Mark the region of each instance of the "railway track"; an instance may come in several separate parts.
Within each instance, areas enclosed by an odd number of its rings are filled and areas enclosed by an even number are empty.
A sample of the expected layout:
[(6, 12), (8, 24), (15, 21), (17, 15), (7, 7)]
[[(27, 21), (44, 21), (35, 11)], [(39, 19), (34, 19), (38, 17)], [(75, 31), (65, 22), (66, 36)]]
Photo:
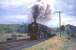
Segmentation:
[(42, 39), (38, 40), (34, 40), (32, 41), (28, 40), (24, 40), (18, 41), (8, 42), (0, 43), (0, 50), (21, 50), (23, 48), (32, 47), (32, 46), (37, 44), (45, 40), (46, 39)]

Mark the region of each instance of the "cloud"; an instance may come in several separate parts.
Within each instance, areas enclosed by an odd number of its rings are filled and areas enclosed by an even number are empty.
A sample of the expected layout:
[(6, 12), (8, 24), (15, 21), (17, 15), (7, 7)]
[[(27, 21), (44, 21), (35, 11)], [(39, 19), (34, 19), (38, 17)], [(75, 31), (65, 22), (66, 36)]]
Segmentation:
[[(1, 23), (2, 23), (2, 21), (5, 23), (5, 22), (8, 22), (8, 23), (11, 22), (11, 23), (20, 21), (21, 22), (22, 20), (25, 20), (24, 16), (23, 15), (28, 15), (31, 16), (31, 6), (36, 3), (36, 0), (29, 0), (28, 2), (27, 0), (0, 0), (0, 16), (3, 20), (1, 20)], [(8, 20), (8, 19), (11, 19), (11, 20)], [(45, 3), (46, 6), (46, 3)], [(19, 18), (19, 17), (21, 17)], [(20, 18), (22, 18), (20, 19)], [(44, 1), (44, 0), (43, 1)], [(1, 16), (2, 16), (2, 17)], [(15, 17), (14, 16), (15, 16)], [(4, 21), (3, 20), (4, 20)], [(28, 22), (28, 21), (27, 22)]]
[(21, 23), (25, 22), (23, 23), (28, 23), (32, 22), (31, 17), (26, 15), (14, 15), (12, 16), (5, 16), (5, 17), (0, 19), (0, 24), (12, 24)]
[(0, 0), (0, 4), (5, 5), (7, 5), (2, 7), (11, 7), (9, 6), (14, 7), (19, 7), (19, 6), (31, 4), (37, 0), (31, 0), (33, 1), (29, 0), (28, 1), (26, 0)]
[[(26, 23), (30, 23), (32, 19), (30, 18), (32, 18), (31, 15), (31, 6), (35, 4), (36, 2), (36, 0), (0, 0), (0, 16), (1, 20), (0, 18), (0, 23), (20, 23), (25, 22)], [(69, 0), (44, 0), (40, 1), (45, 3), (43, 3), (44, 5), (42, 6), (46, 7), (46, 4), (50, 4), (51, 6), (52, 11), (54, 11), (59, 10), (63, 12), (61, 13), (65, 15), (62, 15), (62, 24), (67, 25), (65, 24), (69, 24), (76, 25), (76, 23), (73, 21), (76, 21), (75, 19), (76, 17), (76, 9), (75, 2), (76, 4), (75, 0), (69, 1), (71, 0), (67, 1)], [(45, 25), (52, 27), (50, 26), (54, 27), (52, 26), (58, 26), (59, 25), (58, 22), (58, 16), (54, 16), (56, 15), (54, 14), (52, 15), (55, 15), (50, 17), (53, 18), (49, 21), (45, 22), (46, 23), (40, 22), (43, 23)]]
[(57, 2), (55, 4), (55, 9), (58, 10), (62, 11), (64, 14), (71, 16), (76, 16), (76, 1), (74, 0), (57, 0)]
[(32, 3), (33, 1), (34, 3), (34, 0), (30, 1), (24, 0), (0, 0), (0, 15), (6, 14), (4, 15), (9, 15), (22, 14), (28, 14), (30, 11), (30, 7)]
[(31, 12), (30, 8), (32, 7), (30, 7), (33, 2), (35, 2), (35, 0), (30, 1), (30, 0), (29, 1), (25, 0), (0, 0), (0, 16), (1, 20), (0, 18), (0, 24), (3, 23), (20, 23), (24, 22), (27, 23), (31, 22), (31, 18), (30, 20), (31, 16), (30, 18), (31, 15), (30, 10)]
[[(75, 17), (71, 16), (69, 16), (62, 14), (61, 19), (61, 25), (65, 25), (70, 24), (76, 26), (76, 22), (74, 21), (76, 21)], [(44, 24), (45, 25), (46, 25), (50, 27), (59, 27), (59, 19), (58, 15), (54, 15), (53, 17), (52, 15), (52, 19)]]

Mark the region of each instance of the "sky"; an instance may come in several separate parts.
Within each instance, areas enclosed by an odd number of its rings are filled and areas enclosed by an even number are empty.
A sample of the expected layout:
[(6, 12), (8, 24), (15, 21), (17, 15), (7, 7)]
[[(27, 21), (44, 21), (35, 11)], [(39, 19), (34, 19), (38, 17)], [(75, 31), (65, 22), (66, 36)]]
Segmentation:
[[(36, 4), (37, 3), (36, 0), (0, 0), (0, 24), (10, 24), (23, 23), (31, 23), (32, 22), (31, 9), (32, 5)], [(75, 25), (76, 27), (76, 19), (75, 21), (76, 15), (76, 8), (75, 4), (76, 4), (75, 0), (44, 0), (40, 1), (44, 3), (43, 4), (44, 8), (46, 8), (46, 4), (49, 4), (52, 12), (51, 16), (48, 16), (52, 18), (51, 19), (47, 21), (43, 22), (44, 21), (39, 21), (39, 23), (41, 23), (50, 27), (55, 27), (59, 26), (59, 22), (58, 13), (55, 12), (57, 11), (61, 11), (61, 24), (63, 25), (72, 24), (70, 25)]]

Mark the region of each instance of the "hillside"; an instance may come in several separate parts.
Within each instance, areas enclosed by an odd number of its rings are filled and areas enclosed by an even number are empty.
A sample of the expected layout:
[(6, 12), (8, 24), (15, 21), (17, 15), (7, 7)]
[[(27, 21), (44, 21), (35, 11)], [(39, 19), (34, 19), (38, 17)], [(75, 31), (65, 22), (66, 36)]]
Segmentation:
[[(10, 33), (14, 32), (21, 33), (27, 33), (28, 31), (28, 25), (26, 24), (0, 24), (0, 33)], [(48, 33), (52, 33), (51, 32), (52, 29), (44, 25), (38, 23), (40, 30), (41, 31), (45, 31), (43, 32), (47, 31)]]
[(69, 31), (72, 33), (76, 33), (76, 26), (74, 26), (69, 24), (65, 26), (67, 28), (68, 26)]
[(0, 33), (7, 33), (16, 32), (20, 33), (23, 32), (27, 32), (27, 25), (23, 24), (25, 25), (21, 24), (23, 25), (19, 24), (0, 24)]

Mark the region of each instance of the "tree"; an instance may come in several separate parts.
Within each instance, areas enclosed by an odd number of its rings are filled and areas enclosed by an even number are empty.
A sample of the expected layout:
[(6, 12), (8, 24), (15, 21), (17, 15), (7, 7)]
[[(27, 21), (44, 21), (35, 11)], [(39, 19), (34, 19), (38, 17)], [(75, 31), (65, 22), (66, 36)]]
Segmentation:
[(61, 31), (65, 31), (65, 26), (63, 25), (60, 27)]

